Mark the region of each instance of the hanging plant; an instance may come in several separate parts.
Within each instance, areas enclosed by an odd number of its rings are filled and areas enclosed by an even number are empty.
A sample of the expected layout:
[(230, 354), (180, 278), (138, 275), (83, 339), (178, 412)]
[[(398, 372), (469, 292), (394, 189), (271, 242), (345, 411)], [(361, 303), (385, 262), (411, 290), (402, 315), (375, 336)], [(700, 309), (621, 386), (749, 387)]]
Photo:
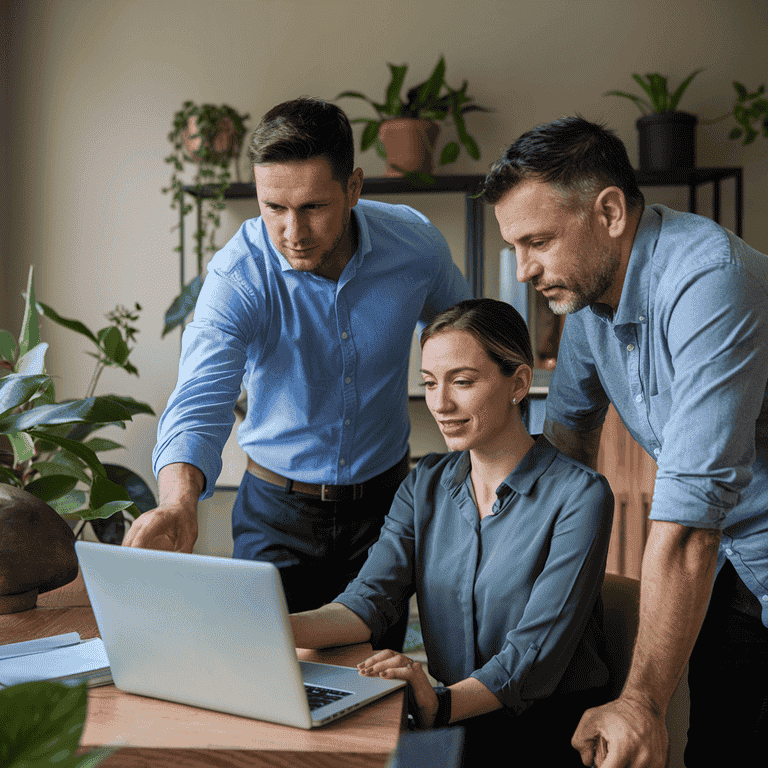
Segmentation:
[[(172, 194), (171, 208), (179, 210), (182, 218), (194, 207), (184, 199), (185, 189), (197, 195), (200, 212), (193, 235), (197, 265), (196, 276), (182, 290), (166, 311), (162, 336), (181, 325), (193, 310), (202, 285), (205, 256), (217, 251), (215, 238), (220, 222), (220, 213), (225, 207), (225, 194), (231, 183), (230, 162), (235, 160), (236, 180), (240, 181), (238, 161), (246, 131), (245, 122), (250, 115), (241, 115), (227, 105), (217, 106), (209, 104), (197, 105), (188, 100), (174, 116), (173, 129), (168, 136), (174, 150), (164, 160), (172, 166), (170, 185), (161, 191)], [(194, 170), (193, 182), (186, 181), (182, 176), (190, 162)], [(175, 250), (180, 254), (183, 249), (183, 228), (180, 228), (180, 243)]]

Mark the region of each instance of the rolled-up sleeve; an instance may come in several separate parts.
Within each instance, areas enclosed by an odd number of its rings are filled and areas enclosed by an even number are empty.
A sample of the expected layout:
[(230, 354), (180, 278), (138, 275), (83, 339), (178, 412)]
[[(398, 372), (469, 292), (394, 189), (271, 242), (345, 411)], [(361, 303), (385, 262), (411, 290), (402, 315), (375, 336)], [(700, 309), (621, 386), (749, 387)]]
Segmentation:
[(729, 511), (739, 503), (741, 493), (750, 482), (755, 454), (755, 426), (763, 404), (768, 376), (768, 299), (765, 287), (740, 265), (728, 264), (687, 275), (675, 292), (676, 300), (668, 306), (660, 319), (666, 329), (667, 347), (664, 351), (674, 372), (670, 395), (669, 419), (663, 429), (663, 447), (659, 456), (651, 519), (675, 522), (697, 528), (722, 528), (727, 525)]

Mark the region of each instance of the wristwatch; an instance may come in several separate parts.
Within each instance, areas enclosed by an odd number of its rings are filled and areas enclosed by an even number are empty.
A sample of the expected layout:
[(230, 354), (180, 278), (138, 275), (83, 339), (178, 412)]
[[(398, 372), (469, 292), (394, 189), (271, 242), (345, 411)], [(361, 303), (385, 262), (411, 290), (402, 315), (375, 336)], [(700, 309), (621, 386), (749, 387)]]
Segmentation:
[(449, 724), (451, 717), (451, 692), (449, 688), (442, 686), (435, 686), (434, 690), (437, 696), (438, 703), (438, 707), (433, 726), (435, 728), (445, 727)]

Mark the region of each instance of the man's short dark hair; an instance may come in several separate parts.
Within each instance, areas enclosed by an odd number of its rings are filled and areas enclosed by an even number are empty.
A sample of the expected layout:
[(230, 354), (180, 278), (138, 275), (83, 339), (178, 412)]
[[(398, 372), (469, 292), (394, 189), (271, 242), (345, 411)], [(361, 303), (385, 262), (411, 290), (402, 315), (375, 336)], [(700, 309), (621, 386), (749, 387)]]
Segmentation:
[(600, 124), (592, 123), (577, 115), (540, 125), (519, 137), (492, 167), (485, 180), (481, 196), (486, 203), (495, 204), (508, 192), (523, 181), (534, 180), (550, 184), (565, 196), (576, 199), (577, 204), (584, 205), (606, 187), (615, 186), (623, 191), (630, 211), (637, 213), (644, 207), (644, 201), (624, 145), (614, 132)]
[(252, 134), (249, 149), (249, 157), (253, 166), (306, 160), (321, 156), (328, 159), (334, 178), (343, 183), (347, 181), (353, 172), (354, 162), (354, 146), (351, 126), (345, 113), (337, 106), (316, 98), (303, 97), (276, 105), (264, 115)]

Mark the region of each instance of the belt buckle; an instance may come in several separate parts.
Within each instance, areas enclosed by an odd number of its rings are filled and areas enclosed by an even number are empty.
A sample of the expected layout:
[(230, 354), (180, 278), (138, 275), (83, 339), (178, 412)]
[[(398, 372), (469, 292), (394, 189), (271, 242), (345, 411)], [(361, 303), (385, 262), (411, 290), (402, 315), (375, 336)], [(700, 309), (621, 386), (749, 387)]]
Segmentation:
[[(320, 489), (320, 497), (321, 501), (340, 501), (349, 500), (356, 501), (363, 497), (364, 483), (348, 486), (341, 486), (321, 484)], [(351, 497), (348, 495), (351, 488)], [(343, 489), (340, 493), (340, 489)]]

